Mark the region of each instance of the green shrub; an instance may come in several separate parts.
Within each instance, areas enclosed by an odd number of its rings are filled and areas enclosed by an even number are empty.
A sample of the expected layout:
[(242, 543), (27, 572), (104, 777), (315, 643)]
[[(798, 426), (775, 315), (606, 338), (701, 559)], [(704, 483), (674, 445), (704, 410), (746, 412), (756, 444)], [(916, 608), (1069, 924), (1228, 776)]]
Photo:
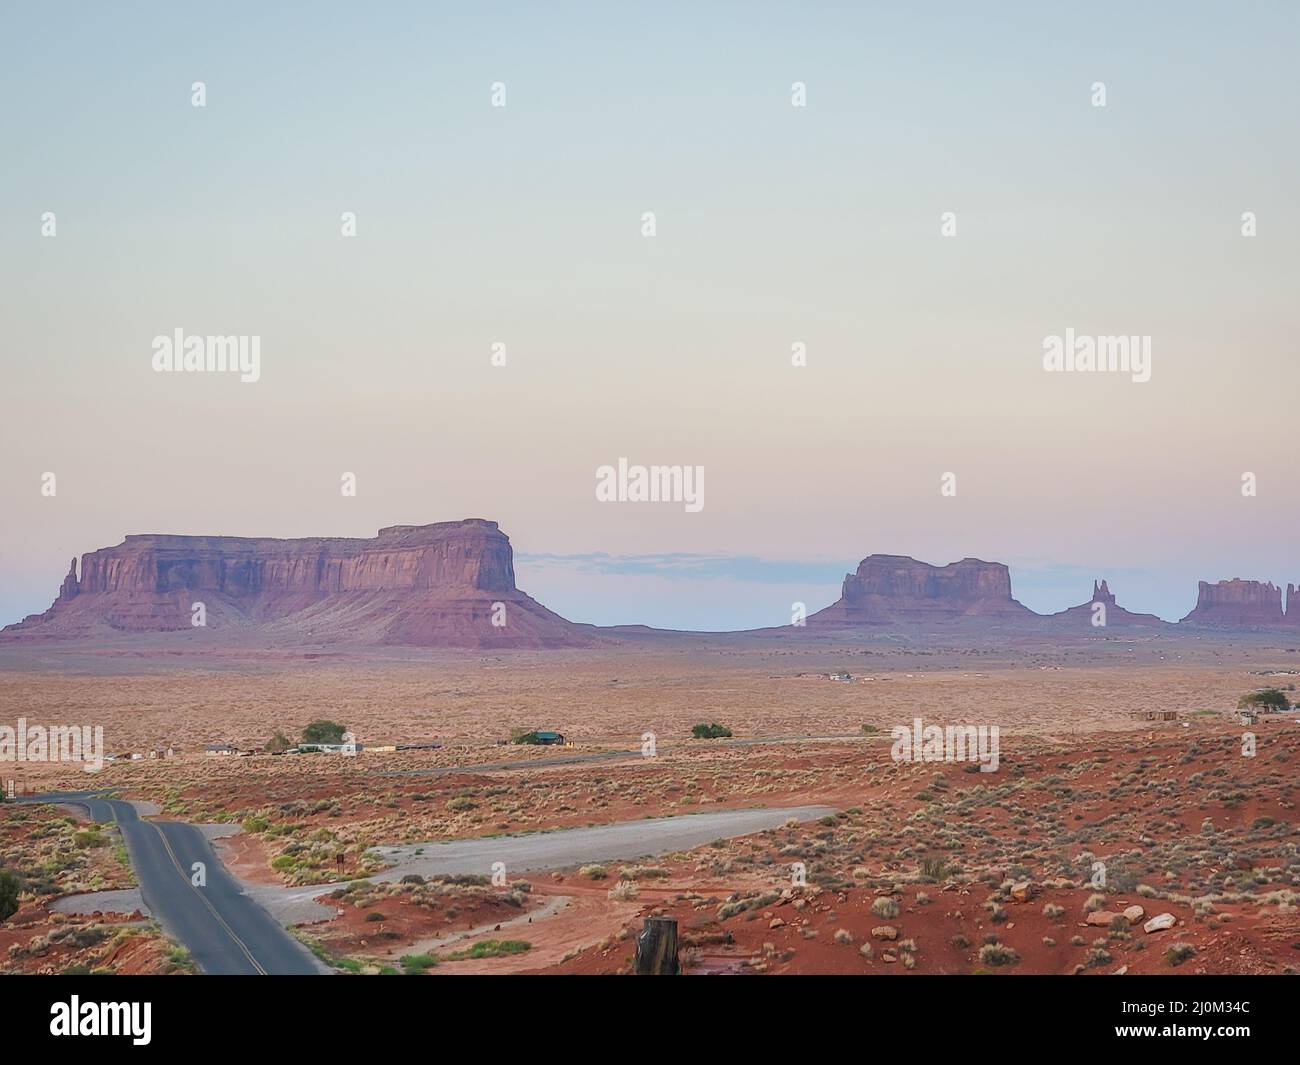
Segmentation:
[(979, 952), (979, 959), (983, 964), (997, 967), (1013, 965), (1019, 962), (1020, 958), (1016, 951), (1002, 944), (989, 944), (982, 947)]
[(957, 870), (951, 866), (940, 856), (923, 858), (920, 864), (920, 872), (922, 880), (929, 882), (937, 882), (946, 878)]
[(733, 735), (730, 729), (717, 723), (707, 724), (700, 723), (692, 727), (692, 738), (700, 739), (729, 738)]
[(0, 869), (0, 921), (7, 920), (18, 908), (18, 898), (21, 886), (17, 876), (9, 870)]
[(532, 947), (528, 941), (510, 940), (495, 940), (491, 939), (478, 942), (468, 949), (447, 955), (448, 960), (477, 959), (496, 957), (526, 952)]

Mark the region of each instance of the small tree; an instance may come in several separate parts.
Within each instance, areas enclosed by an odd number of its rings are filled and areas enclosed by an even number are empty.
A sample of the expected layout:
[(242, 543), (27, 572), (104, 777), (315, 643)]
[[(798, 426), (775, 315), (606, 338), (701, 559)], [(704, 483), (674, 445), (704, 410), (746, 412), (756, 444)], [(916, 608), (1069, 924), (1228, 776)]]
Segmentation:
[(346, 729), (344, 725), (324, 719), (311, 722), (303, 729), (302, 742), (308, 744), (341, 744)]
[(294, 745), (282, 731), (278, 729), (265, 746), (265, 750), (270, 753), (284, 752)]
[(1242, 696), (1238, 703), (1238, 709), (1257, 709), (1264, 713), (1279, 712), (1290, 710), (1290, 704), (1285, 694), (1281, 690), (1274, 688), (1268, 688), (1246, 694)]

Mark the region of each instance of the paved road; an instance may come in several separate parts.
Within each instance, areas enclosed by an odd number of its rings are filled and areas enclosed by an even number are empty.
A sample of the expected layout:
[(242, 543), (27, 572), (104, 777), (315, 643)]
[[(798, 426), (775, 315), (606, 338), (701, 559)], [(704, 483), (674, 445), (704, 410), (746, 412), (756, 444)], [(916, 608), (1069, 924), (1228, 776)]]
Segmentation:
[[(225, 868), (198, 826), (179, 822), (142, 821), (131, 803), (104, 797), (104, 793), (84, 792), (48, 794), (20, 800), (80, 805), (96, 823), (116, 823), (122, 834), (146, 904), (168, 934), (184, 945), (203, 973), (223, 975), (306, 975), (324, 972), (324, 967), (242, 890)], [(198, 887), (190, 882), (195, 861), (206, 866), (206, 886)]]

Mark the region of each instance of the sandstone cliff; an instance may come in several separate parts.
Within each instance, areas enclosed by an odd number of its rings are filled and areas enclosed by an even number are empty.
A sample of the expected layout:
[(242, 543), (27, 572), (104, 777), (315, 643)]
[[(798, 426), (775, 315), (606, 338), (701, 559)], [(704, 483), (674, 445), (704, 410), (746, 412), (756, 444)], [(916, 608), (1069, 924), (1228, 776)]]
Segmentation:
[(1035, 619), (1037, 615), (1012, 598), (1009, 571), (1005, 565), (969, 558), (943, 566), (935, 566), (903, 556), (871, 555), (860, 563), (856, 572), (845, 576), (839, 601), (807, 618), (809, 626), (942, 622), (974, 617), (1014, 622)]
[(1208, 627), (1243, 628), (1279, 626), (1284, 622), (1281, 600), (1281, 590), (1270, 582), (1235, 579), (1212, 583), (1202, 581), (1198, 583), (1198, 599), (1195, 608), (1182, 619), (1183, 623)]
[(1288, 583), (1286, 593), (1284, 623), (1289, 626), (1300, 627), (1300, 587)]
[(193, 629), (195, 603), (202, 603), (207, 628), (216, 631), (256, 628), (270, 639), (460, 647), (537, 647), (578, 645), (590, 642), (589, 634), (540, 605), (516, 588), (511, 545), (494, 521), (469, 519), (458, 522), (384, 528), (372, 539), (328, 538), (281, 539), (211, 536), (131, 535), (122, 544), (83, 555), (78, 579), (75, 560), (52, 607), (4, 630), (11, 636), (83, 636), (111, 630), (142, 633)]

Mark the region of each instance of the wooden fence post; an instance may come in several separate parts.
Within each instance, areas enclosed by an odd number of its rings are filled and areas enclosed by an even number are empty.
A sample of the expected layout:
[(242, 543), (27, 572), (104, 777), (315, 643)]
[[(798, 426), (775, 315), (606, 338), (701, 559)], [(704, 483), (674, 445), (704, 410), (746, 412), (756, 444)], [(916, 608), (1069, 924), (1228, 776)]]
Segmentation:
[(678, 975), (680, 971), (677, 955), (678, 949), (677, 920), (664, 917), (647, 917), (644, 922), (643, 931), (637, 936), (634, 969), (636, 975)]

